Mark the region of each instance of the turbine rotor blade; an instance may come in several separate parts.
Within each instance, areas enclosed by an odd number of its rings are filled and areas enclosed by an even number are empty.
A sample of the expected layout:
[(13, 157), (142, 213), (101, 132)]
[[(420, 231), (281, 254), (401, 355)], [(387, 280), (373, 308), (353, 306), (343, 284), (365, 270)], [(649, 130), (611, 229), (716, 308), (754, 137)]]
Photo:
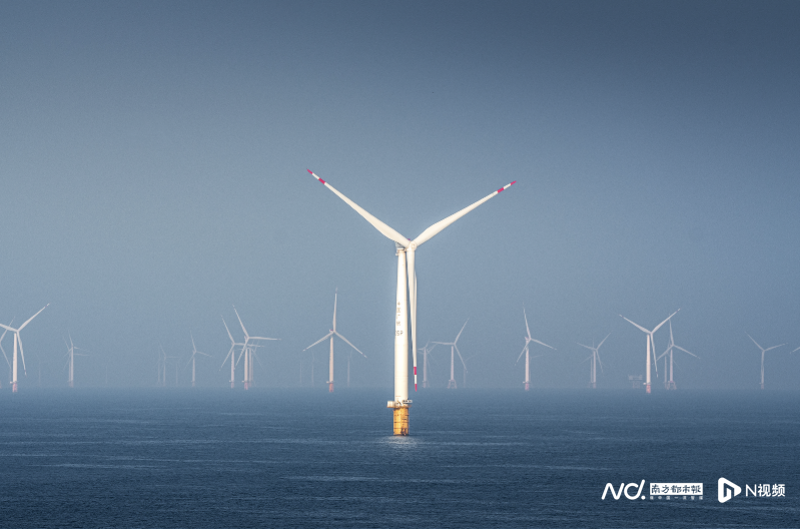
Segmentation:
[(409, 296), (411, 333), (412, 343), (412, 357), (414, 382), (415, 392), (417, 387), (417, 292), (415, 266), (415, 256), (416, 244), (412, 243), (406, 249), (405, 254), (407, 265), (407, 276)]
[(16, 331), (20, 331), (37, 316), (44, 310), (49, 306), (49, 303), (46, 305), (22, 324)]
[(513, 185), (516, 181), (514, 181), (499, 189), (457, 212), (434, 224), (425, 230), (416, 238), (412, 242), (419, 246), (471, 211), (498, 194)]
[(647, 333), (651, 332), (647, 329), (646, 329), (638, 324), (625, 317), (620, 314), (621, 317), (625, 320), (633, 325), (639, 329), (643, 332)]
[(598, 350), (610, 335), (610, 332), (598, 345), (596, 348)]
[(557, 349), (553, 347), (540, 341), (535, 339), (531, 339), (530, 341), (535, 342), (543, 346), (547, 347), (551, 349), (555, 350)]
[(668, 321), (676, 314), (681, 310), (679, 309), (677, 310), (671, 314), (663, 321), (652, 330), (652, 333), (655, 333), (662, 325)]
[(457, 343), (457, 342), (461, 335), (468, 321), (468, 319), (462, 327), (454, 341), (454, 344)]
[(784, 344), (786, 343), (770, 347), (766, 349), (764, 349), (764, 352), (781, 347), (787, 344)]
[(528, 349), (528, 345), (526, 344), (523, 348), (515, 363), (515, 365), (518, 363), (522, 356)]
[(531, 338), (531, 335), (527, 319), (526, 311), (524, 306), (523, 305), (523, 310), (525, 322), (526, 327), (527, 337), (530, 341)]
[(330, 332), (317, 341), (302, 350), (305, 351), (318, 344), (330, 337), (334, 334), (334, 331), (330, 331)]
[(363, 357), (367, 358), (367, 356), (356, 347), (348, 340), (342, 335), (335, 331), (333, 331), (333, 333), (344, 341), (363, 356)]
[(698, 356), (679, 346), (675, 345), (673, 345), (674, 348), (682, 351), (694, 357), (699, 359), (699, 356)]
[(405, 248), (409, 245), (409, 239), (403, 236), (398, 232), (375, 217), (359, 206), (340, 192), (327, 182), (322, 179), (310, 170), (307, 171), (357, 212), (383, 235), (401, 246)]

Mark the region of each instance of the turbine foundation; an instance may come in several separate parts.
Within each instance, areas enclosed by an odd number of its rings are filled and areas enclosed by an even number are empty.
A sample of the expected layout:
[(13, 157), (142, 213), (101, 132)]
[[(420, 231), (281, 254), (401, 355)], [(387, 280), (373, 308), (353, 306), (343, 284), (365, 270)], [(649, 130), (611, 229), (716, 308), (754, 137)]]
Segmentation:
[(667, 388), (669, 390), (677, 390), (676, 385), (674, 381), (669, 381)]
[(530, 384), (529, 382), (525, 382), (524, 385), (524, 389), (525, 391), (529, 391), (530, 389)]
[(648, 384), (646, 384), (646, 393), (649, 394), (651, 393), (651, 386), (648, 382)]
[(249, 381), (245, 381), (244, 384), (244, 389), (247, 390), (250, 388), (250, 384)]
[(329, 384), (329, 393), (333, 393), (334, 391), (334, 384), (335, 383), (331, 382)]
[(396, 436), (405, 436), (409, 435), (409, 410), (411, 401), (405, 401), (401, 402), (393, 401), (389, 401), (386, 406), (393, 409), (393, 434)]
[[(18, 391), (18, 387), (17, 382), (13, 382), (12, 387), (12, 392), (15, 393)], [(762, 388), (763, 390), (763, 385)]]
[(457, 384), (455, 380), (454, 379), (450, 379), (448, 382), (447, 389), (457, 389)]

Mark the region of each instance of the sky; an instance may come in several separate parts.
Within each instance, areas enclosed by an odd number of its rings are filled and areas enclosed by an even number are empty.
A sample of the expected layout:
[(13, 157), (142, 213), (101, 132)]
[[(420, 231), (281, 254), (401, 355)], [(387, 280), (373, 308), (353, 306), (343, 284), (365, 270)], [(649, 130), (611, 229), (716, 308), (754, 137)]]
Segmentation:
[[(50, 306), (21, 332), (28, 371), (20, 387), (66, 386), (66, 337), (90, 355), (76, 359), (76, 386), (154, 386), (160, 346), (171, 356), (168, 382), (189, 385), (191, 341), (214, 358), (198, 360), (198, 386), (225, 387), (230, 373), (220, 365), (230, 346), (222, 317), (241, 340), (234, 305), (251, 334), (281, 338), (261, 350), (255, 376), (260, 387), (310, 386), (312, 360), (320, 392), (326, 379), (325, 346), (302, 352), (331, 327), (334, 292), (338, 287), (338, 330), (369, 357), (351, 359), (352, 387), (385, 387), (391, 399), (396, 265), (394, 245), (306, 172), (309, 168), (371, 213), (410, 239), (443, 218), (515, 179), (516, 184), (446, 229), (418, 250), (419, 341), (451, 341), (468, 319), (458, 345), (468, 364), (467, 387), (523, 388), (524, 305), (533, 336), (558, 350), (532, 349), (532, 383), (535, 388), (585, 388), (589, 380), (588, 352), (577, 344), (603, 340), (598, 387), (621, 388), (645, 369), (645, 335), (619, 316), (652, 328), (673, 312), (675, 342), (699, 356), (675, 355), (677, 388), (756, 389), (760, 378), (760, 353), (746, 333), (765, 347), (788, 344), (766, 354), (766, 387), (796, 391), (800, 377), (800, 343), (800, 177), (800, 4), (793, 2), (359, 2), (191, 2), (0, 2), (0, 321), (20, 323), (49, 302)], [(440, 347), (432, 353), (431, 384), (443, 388), (449, 377), (449, 352)], [(347, 345), (337, 343), (336, 386), (345, 383)], [(668, 328), (654, 337), (659, 353), (667, 347)], [(1, 345), (10, 353), (14, 343), (7, 334)]]

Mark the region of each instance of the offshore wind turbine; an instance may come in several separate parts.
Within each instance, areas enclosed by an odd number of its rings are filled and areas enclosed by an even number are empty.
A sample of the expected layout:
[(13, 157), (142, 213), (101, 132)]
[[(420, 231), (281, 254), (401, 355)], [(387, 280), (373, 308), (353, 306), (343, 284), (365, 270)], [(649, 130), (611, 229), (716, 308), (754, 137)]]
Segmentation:
[[(642, 331), (647, 334), (646, 357), (646, 393), (651, 393), (651, 369), (650, 367), (651, 349), (653, 358), (655, 358), (655, 347), (653, 337), (654, 333), (665, 323), (671, 319), (680, 309), (674, 312), (652, 330), (647, 329), (626, 318), (620, 314), (621, 317)], [(657, 362), (655, 365), (657, 375)]]
[[(9, 374), (10, 376), (11, 368), (11, 364), (5, 351), (3, 347), (2, 346), (2, 342), (5, 336), (8, 331), (8, 329), (4, 329), (2, 335), (0, 335), (0, 351), (2, 351), (5, 360), (9, 369)], [(13, 322), (13, 318), (9, 324), (10, 326)], [(2, 385), (0, 382), (0, 387), (1, 389)]]
[(591, 365), (590, 378), (590, 387), (596, 390), (596, 369), (598, 362), (600, 366), (602, 371), (603, 369), (599, 354), (599, 349), (610, 335), (610, 333), (595, 347), (594, 345), (590, 347), (586, 345), (578, 343), (581, 347), (583, 347), (592, 351), (592, 355), (585, 360), (584, 361), (591, 359), (592, 361)]
[(523, 354), (525, 354), (525, 371), (524, 390), (529, 392), (530, 386), (530, 361), (529, 346), (531, 341), (554, 350), (557, 349), (531, 337), (531, 335), (524, 306), (523, 311), (526, 327), (527, 335), (525, 338), (525, 345), (519, 356), (515, 364), (519, 362)]
[[(337, 316), (338, 288), (335, 291), (335, 296), (333, 314), (332, 327), (328, 334), (327, 334), (303, 350), (305, 351), (327, 339), (330, 339), (329, 368), (329, 379), (327, 383), (329, 384), (329, 392), (334, 392), (334, 337), (339, 337), (353, 349), (366, 358), (367, 356), (336, 330)], [(348, 387), (349, 385), (349, 357), (348, 359)]]
[[(252, 383), (253, 371), (253, 361), (254, 349), (259, 346), (258, 343), (262, 341), (276, 341), (281, 339), (256, 336), (250, 336), (247, 331), (235, 307), (234, 309), (245, 337), (245, 341), (243, 345), (242, 350), (236, 362), (237, 364), (244, 354), (244, 389), (247, 391)], [(234, 374), (232, 366), (232, 375)]]
[(410, 307), (412, 349), (415, 386), (415, 391), (417, 386), (416, 360), (417, 348), (416, 340), (417, 322), (417, 290), (415, 268), (415, 252), (419, 246), (468, 213), (515, 183), (514, 181), (461, 210), (432, 225), (425, 230), (414, 240), (410, 240), (366, 211), (311, 171), (307, 170), (310, 174), (352, 208), (383, 235), (395, 243), (397, 260), (397, 281), (395, 315), (394, 350), (394, 400), (387, 402), (387, 407), (393, 409), (393, 431), (395, 435), (409, 435), (408, 425), (409, 409), (411, 402), (408, 397), (409, 386), (408, 373), (408, 315)]
[(2, 324), (0, 326), (8, 331), (11, 331), (14, 335), (14, 346), (12, 374), (12, 392), (18, 392), (18, 370), (17, 349), (19, 349), (25, 375), (26, 373), (24, 354), (19, 333), (24, 328), (49, 305), (49, 303), (41, 309), (27, 320), (18, 328), (15, 329), (9, 326)]
[(428, 354), (435, 348), (436, 344), (430, 345), (430, 342), (427, 342), (425, 346), (419, 349), (423, 354), (423, 364), (422, 369), (423, 373), (423, 377), (422, 388), (429, 388), (430, 386), (427, 375), (428, 365), (429, 367), (428, 358)]
[(225, 362), (230, 358), (231, 369), (230, 370), (231, 376), (230, 381), (231, 389), (235, 389), (235, 364), (234, 351), (237, 346), (241, 346), (244, 348), (246, 344), (242, 343), (237, 343), (234, 339), (223, 317), (222, 316), (222, 320), (225, 327), (230, 340), (231, 340), (231, 346), (226, 356), (221, 365), (220, 369), (224, 366)]
[[(669, 323), (670, 337), (669, 347), (658, 358), (664, 357), (669, 353), (669, 381), (665, 380), (665, 384), (666, 390), (675, 390), (676, 386), (673, 377), (673, 350), (677, 349), (699, 359), (698, 356), (679, 346), (674, 343), (673, 330), (672, 332), (671, 320)], [(665, 357), (665, 378), (666, 380), (666, 359)]]
[[(449, 389), (457, 389), (457, 384), (454, 375), (454, 356), (456, 352), (462, 364), (463, 369), (465, 374), (467, 369), (465, 362), (460, 352), (457, 347), (457, 342), (461, 335), (468, 321), (467, 319), (453, 342), (433, 342), (434, 344), (441, 345), (447, 345), (451, 346), (450, 378), (447, 387)], [(464, 383), (465, 381), (465, 375), (464, 373)]]
[(68, 351), (66, 355), (64, 355), (68, 357), (67, 365), (69, 374), (68, 379), (68, 383), (70, 388), (74, 388), (74, 356), (88, 356), (84, 354), (77, 354), (73, 351), (82, 349), (75, 347), (72, 339), (70, 334), (68, 332), (69, 338), (69, 343), (64, 340), (67, 347)]
[(753, 342), (761, 351), (761, 382), (760, 386), (763, 391), (764, 387), (764, 360), (765, 352), (786, 345), (785, 343), (767, 348), (766, 349), (760, 346), (750, 335), (746, 333), (747, 335)]
[(198, 351), (197, 351), (195, 343), (193, 339), (193, 336), (190, 332), (191, 342), (192, 340), (193, 351), (189, 360), (186, 365), (187, 367), (190, 361), (192, 365), (192, 387), (195, 387), (196, 373), (196, 356), (199, 354), (207, 357), (211, 357), (211, 355)]

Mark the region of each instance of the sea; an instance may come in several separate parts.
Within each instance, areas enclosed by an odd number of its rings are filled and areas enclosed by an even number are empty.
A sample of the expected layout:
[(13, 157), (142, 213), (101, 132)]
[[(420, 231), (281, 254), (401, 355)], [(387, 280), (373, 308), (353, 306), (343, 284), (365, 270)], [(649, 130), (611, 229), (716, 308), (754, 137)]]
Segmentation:
[[(23, 389), (15, 395), (3, 388), (0, 399), (0, 528), (247, 528), (252, 527), (341, 528), (734, 527), (799, 527), (800, 519), (800, 392), (740, 391), (659, 391), (650, 395), (634, 390), (422, 390), (412, 396), (409, 437), (393, 437), (389, 390), (338, 389), (332, 394), (316, 389)], [(702, 494), (652, 494), (655, 484), (702, 484)], [(742, 489), (737, 496), (730, 484), (725, 490), (730, 500), (719, 502), (720, 477)]]

